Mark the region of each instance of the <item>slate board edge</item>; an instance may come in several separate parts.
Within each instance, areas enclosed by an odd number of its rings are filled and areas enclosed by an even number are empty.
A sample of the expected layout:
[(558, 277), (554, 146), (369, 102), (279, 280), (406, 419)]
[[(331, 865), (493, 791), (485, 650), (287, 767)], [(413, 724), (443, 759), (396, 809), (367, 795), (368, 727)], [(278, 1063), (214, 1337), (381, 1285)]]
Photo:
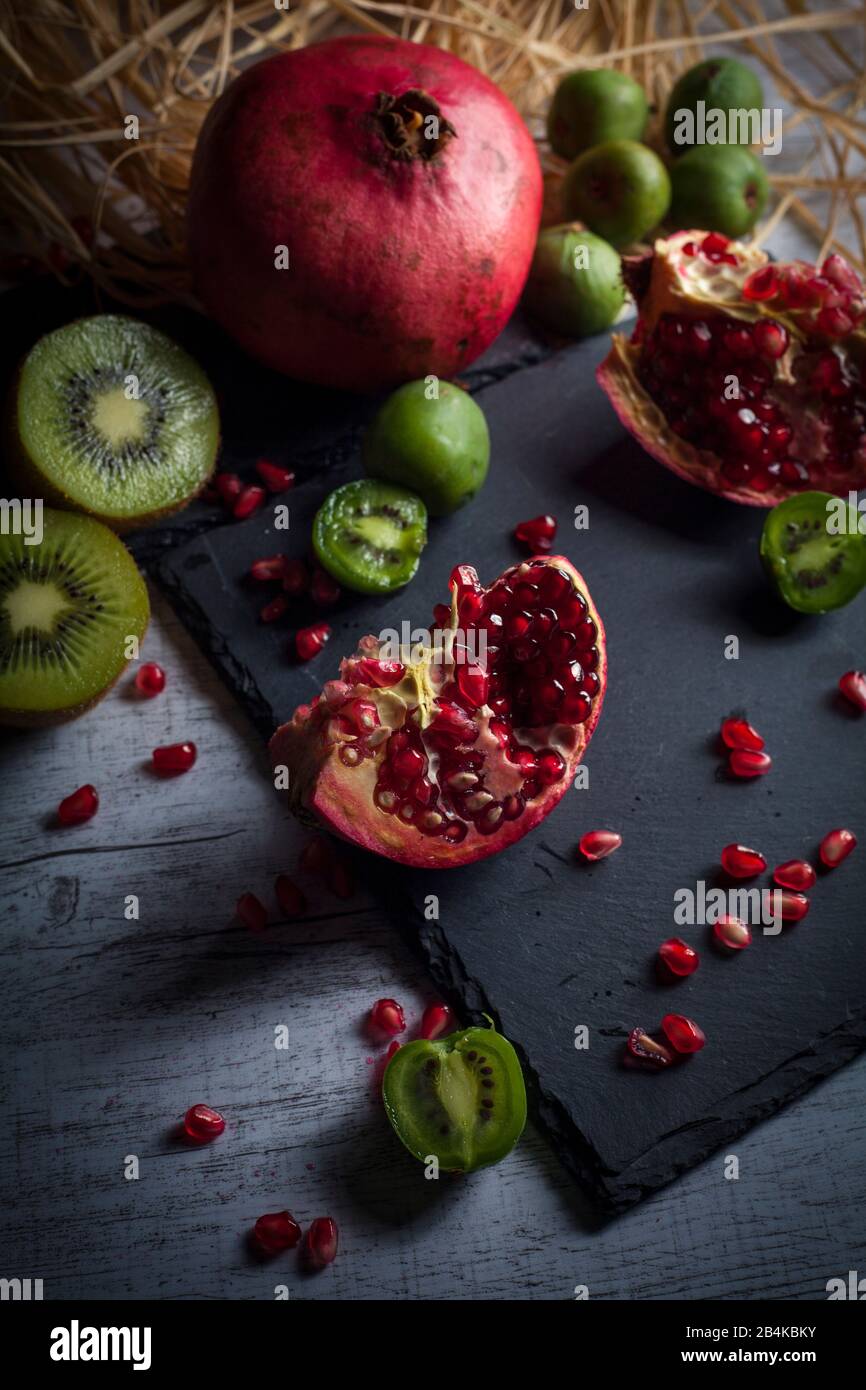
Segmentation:
[[(721, 1114), (694, 1126), (683, 1156), (683, 1129), (679, 1129), (652, 1145), (641, 1158), (617, 1173), (604, 1168), (597, 1160), (591, 1146), (560, 1101), (546, 1091), (522, 1048), (516, 1044), (536, 1117), (562, 1163), (602, 1211), (614, 1215), (621, 1214), (743, 1134), (794, 1101), (866, 1049), (866, 1005), (835, 1028), (814, 1041), (748, 1088), (759, 1092), (763, 1083), (782, 1074), (793, 1078), (801, 1068), (802, 1078), (786, 1083), (785, 1095), (758, 1096), (753, 1104), (735, 1115), (728, 1113), (729, 1104), (735, 1104), (740, 1091), (733, 1091), (718, 1108)], [(412, 934), (435, 984), (467, 1014), (497, 1016), (479, 982), (466, 973), (458, 948), (448, 943), (438, 924), (422, 918), (413, 905), (407, 915), (418, 923)], [(669, 1157), (667, 1140), (677, 1141), (681, 1155), (676, 1162)], [(661, 1078), (647, 1073), (646, 1085), (658, 1084)], [(397, 922), (405, 934), (409, 926), (404, 918)], [(700, 1065), (698, 1056), (685, 1065)]]
[[(169, 597), (173, 607), (224, 684), (227, 670), (231, 672), (230, 693), (264, 740), (268, 742), (275, 728), (272, 712), (247, 668), (235, 659), (228, 644), (219, 635), (207, 615), (186, 590), (181, 597), (178, 583), (165, 563), (156, 562), (149, 571)], [(208, 534), (194, 538), (208, 545)]]

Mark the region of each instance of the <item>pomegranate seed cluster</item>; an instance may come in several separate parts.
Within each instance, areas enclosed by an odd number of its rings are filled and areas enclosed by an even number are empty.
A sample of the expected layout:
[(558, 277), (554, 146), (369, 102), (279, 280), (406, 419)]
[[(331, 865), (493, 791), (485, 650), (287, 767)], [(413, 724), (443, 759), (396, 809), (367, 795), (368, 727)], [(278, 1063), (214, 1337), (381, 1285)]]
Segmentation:
[[(859, 278), (839, 256), (830, 256), (819, 270), (800, 261), (779, 267), (765, 266), (745, 279), (742, 297), (793, 314), (810, 338), (793, 360), (794, 385), (782, 382), (777, 364), (789, 349), (790, 333), (783, 323), (767, 315), (751, 323), (720, 313), (703, 316), (664, 313), (650, 333), (643, 337), (639, 373), (643, 385), (662, 410), (675, 433), (697, 448), (720, 456), (722, 476), (728, 483), (762, 493), (779, 486), (790, 489), (812, 486), (828, 477), (837, 484), (866, 465), (866, 394), (856, 364), (833, 345), (866, 319), (866, 303)], [(685, 242), (682, 253), (732, 265), (739, 263), (724, 238), (712, 233), (700, 243)], [(807, 402), (811, 424), (797, 436), (794, 426)], [(730, 377), (737, 378), (737, 396), (731, 396)]]
[[(471, 660), (468, 649), (456, 650), (453, 677), (443, 685), (434, 704), (433, 717), (422, 731), (417, 709), (409, 707), (402, 728), (383, 729), (375, 699), (349, 696), (335, 706), (335, 730), (341, 740), (338, 755), (345, 767), (359, 767), (365, 758), (379, 759), (373, 801), (377, 809), (428, 836), (438, 836), (456, 845), (463, 841), (471, 829), (487, 837), (521, 816), (528, 804), (566, 776), (566, 759), (552, 747), (534, 747), (520, 741), (517, 729), (545, 730), (555, 724), (581, 724), (589, 717), (600, 692), (598, 630), (585, 601), (567, 573), (542, 561), (512, 567), (488, 590), (483, 590), (472, 567), (459, 565), (451, 577), (457, 593), (459, 632), (483, 629), (486, 637), (486, 665)], [(485, 751), (478, 747), (485, 724), (510, 767), (513, 792), (497, 797), (488, 787), (490, 740), (485, 738)], [(398, 683), (406, 672), (400, 663), (370, 660), (358, 661), (351, 673), (360, 682), (383, 688)], [(441, 627), (450, 619), (450, 609), (440, 604), (434, 617)]]

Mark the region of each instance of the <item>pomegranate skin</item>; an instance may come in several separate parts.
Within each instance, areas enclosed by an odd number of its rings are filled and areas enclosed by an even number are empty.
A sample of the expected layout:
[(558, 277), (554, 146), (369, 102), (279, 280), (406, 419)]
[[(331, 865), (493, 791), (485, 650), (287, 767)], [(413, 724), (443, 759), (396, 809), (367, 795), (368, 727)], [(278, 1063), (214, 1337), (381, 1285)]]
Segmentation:
[[(380, 391), (429, 373), (450, 378), (471, 363), (504, 328), (527, 278), (541, 216), (542, 178), (533, 140), (514, 107), (490, 80), (455, 56), (435, 47), (379, 36), (343, 37), (268, 58), (245, 71), (213, 105), (200, 134), (192, 170), (188, 209), (189, 252), (197, 288), (208, 312), (247, 352), (268, 366), (300, 380), (356, 391)], [(399, 98), (416, 91), (432, 99), (455, 135), (441, 140), (433, 158), (396, 151), (375, 108), (382, 94)], [(274, 266), (279, 247), (288, 248), (289, 269)]]
[[(862, 413), (864, 399), (860, 366), (866, 334), (866, 292), (849, 266), (851, 311), (841, 316), (848, 329), (831, 330), (808, 298), (798, 302), (779, 288), (783, 279), (793, 287), (805, 271), (811, 286), (820, 286), (830, 299), (843, 293), (824, 274), (829, 262), (813, 267), (800, 262), (778, 263), (766, 281), (771, 295), (746, 292), (768, 268), (768, 255), (757, 247), (693, 229), (657, 239), (651, 255), (623, 259), (623, 274), (636, 299), (641, 317), (631, 339), (614, 333), (611, 350), (595, 374), (623, 425), (650, 456), (684, 480), (738, 504), (770, 508), (808, 486), (843, 496), (866, 485), (866, 449), (861, 435), (840, 465), (839, 444), (832, 431)], [(726, 438), (721, 426), (705, 427), (720, 399), (711, 384), (727, 376), (744, 377), (744, 396), (727, 403), (748, 412), (758, 429), (765, 430), (751, 408), (760, 397), (759, 409), (773, 407), (775, 420), (788, 428), (789, 438), (768, 463), (762, 447), (749, 434)], [(653, 393), (647, 381), (644, 348), (655, 361), (659, 358), (653, 336), (672, 320), (705, 328), (710, 356), (704, 358), (694, 342), (675, 360), (671, 383), (682, 399), (677, 407)], [(728, 318), (734, 335), (760, 330), (763, 349), (753, 337), (749, 353), (738, 361), (718, 356), (723, 335), (719, 320)], [(839, 379), (819, 382), (818, 357), (825, 379), (831, 364)], [(768, 335), (777, 334), (781, 351), (768, 351)], [(789, 445), (798, 460), (781, 463)], [(711, 253), (703, 256), (705, 243), (716, 241)], [(752, 373), (763, 373), (757, 387)]]

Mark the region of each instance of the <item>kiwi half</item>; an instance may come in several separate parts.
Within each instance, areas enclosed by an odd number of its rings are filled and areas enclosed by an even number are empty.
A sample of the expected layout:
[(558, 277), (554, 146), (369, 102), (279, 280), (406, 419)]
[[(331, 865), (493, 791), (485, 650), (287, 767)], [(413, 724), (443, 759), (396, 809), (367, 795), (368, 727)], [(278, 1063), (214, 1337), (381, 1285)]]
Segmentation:
[(214, 392), (203, 371), (184, 350), (157, 329), (124, 316), (102, 315), (76, 321), (43, 337), (28, 354), (17, 378), (11, 408), (13, 465), (24, 490), (59, 507), (86, 512), (121, 532), (181, 508), (201, 489), (213, 471), (219, 440), (219, 416)]
[(90, 518), (43, 508), (41, 543), (29, 545), (21, 535), (0, 535), (0, 723), (23, 727), (56, 724), (78, 716), (104, 696), (127, 665), (128, 638), (143, 639), (150, 613), (146, 586), (125, 546), (108, 528)]

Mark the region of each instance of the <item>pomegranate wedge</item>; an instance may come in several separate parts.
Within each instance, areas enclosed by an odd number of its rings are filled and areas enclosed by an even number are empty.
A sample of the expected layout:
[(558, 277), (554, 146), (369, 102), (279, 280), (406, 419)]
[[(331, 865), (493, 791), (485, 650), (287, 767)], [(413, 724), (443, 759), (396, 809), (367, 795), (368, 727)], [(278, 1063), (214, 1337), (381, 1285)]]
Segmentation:
[(414, 866), (451, 867), (490, 856), (518, 840), (548, 815), (567, 789), (597, 723), (603, 699), (607, 666), (603, 626), (582, 577), (564, 557), (546, 557), (513, 566), (485, 590), (472, 567), (461, 565), (451, 574), (451, 606), (437, 605), (438, 627), (431, 628), (428, 642), (393, 652), (372, 635), (361, 640), (357, 653), (341, 662), (340, 677), (275, 733), (270, 746), (275, 769), (288, 768), (290, 805), (307, 822), (312, 817), (345, 839), (388, 858)]
[(866, 291), (856, 272), (838, 255), (830, 255), (820, 267), (799, 261), (771, 265), (763, 250), (713, 234), (688, 230), (657, 241), (652, 254), (623, 262), (623, 273), (637, 300), (640, 316), (631, 340), (617, 334), (597, 377), (624, 425), (651, 455), (685, 480), (737, 502), (770, 507), (807, 487), (842, 495), (866, 485)]

